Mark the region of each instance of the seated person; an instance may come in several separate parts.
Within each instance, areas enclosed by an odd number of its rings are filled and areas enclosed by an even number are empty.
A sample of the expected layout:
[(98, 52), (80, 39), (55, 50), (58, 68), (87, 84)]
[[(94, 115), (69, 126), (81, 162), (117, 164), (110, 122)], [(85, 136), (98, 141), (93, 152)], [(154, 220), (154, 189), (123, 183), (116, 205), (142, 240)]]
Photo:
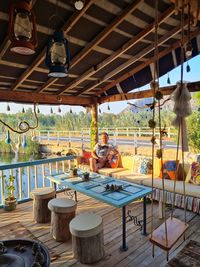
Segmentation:
[(108, 161), (108, 156), (110, 151), (113, 147), (112, 145), (108, 143), (109, 138), (107, 133), (105, 132), (104, 131), (101, 135), (101, 142), (96, 144), (91, 154), (92, 156), (90, 159), (90, 170), (96, 172), (101, 168), (108, 166), (109, 162)]

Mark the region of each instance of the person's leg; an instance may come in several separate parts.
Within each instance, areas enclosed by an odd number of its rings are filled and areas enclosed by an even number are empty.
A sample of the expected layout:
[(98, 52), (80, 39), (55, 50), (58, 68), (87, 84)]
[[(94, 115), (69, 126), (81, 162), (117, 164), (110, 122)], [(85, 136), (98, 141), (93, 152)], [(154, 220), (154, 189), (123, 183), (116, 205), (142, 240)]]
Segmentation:
[(90, 164), (90, 169), (91, 171), (96, 172), (98, 170), (97, 163), (97, 159), (91, 157), (89, 160)]

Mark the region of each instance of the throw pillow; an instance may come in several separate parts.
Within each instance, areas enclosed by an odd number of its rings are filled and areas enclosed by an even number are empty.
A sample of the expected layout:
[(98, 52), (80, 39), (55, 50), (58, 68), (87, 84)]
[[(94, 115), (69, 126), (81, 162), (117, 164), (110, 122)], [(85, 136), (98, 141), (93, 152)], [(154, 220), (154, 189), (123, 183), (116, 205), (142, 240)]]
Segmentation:
[(89, 160), (91, 157), (91, 153), (92, 152), (83, 150), (82, 153), (82, 163), (85, 164), (89, 164)]
[(150, 158), (143, 157), (145, 158), (141, 158), (140, 163), (138, 170), (139, 173), (142, 174), (151, 174), (152, 172), (152, 159)]
[(163, 164), (163, 177), (162, 175), (162, 171), (161, 169), (160, 176), (162, 178), (171, 180), (175, 180), (176, 170), (178, 166), (177, 166), (179, 163), (179, 161), (176, 162), (176, 160), (167, 160), (169, 161), (164, 161)]
[(108, 163), (111, 168), (117, 168), (119, 163), (120, 156), (118, 151), (115, 149), (111, 149), (109, 152), (107, 159), (108, 157)]
[(200, 185), (200, 162), (193, 162), (191, 166), (191, 176), (189, 182), (193, 183), (194, 184)]

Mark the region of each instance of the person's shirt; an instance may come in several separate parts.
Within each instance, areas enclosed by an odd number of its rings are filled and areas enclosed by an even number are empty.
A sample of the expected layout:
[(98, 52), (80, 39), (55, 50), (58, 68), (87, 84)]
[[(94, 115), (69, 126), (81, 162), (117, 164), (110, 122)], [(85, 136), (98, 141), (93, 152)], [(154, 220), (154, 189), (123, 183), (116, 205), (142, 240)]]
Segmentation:
[(113, 146), (111, 144), (107, 143), (108, 144), (103, 144), (97, 143), (94, 148), (94, 150), (96, 154), (99, 158), (106, 157), (107, 157), (108, 154), (110, 150)]

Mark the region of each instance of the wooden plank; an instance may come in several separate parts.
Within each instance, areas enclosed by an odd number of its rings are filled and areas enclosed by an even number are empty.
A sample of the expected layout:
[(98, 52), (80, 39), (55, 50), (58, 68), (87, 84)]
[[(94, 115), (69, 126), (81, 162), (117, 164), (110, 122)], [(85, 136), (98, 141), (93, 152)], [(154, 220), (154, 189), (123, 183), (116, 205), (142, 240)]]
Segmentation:
[[(145, 62), (144, 62), (137, 67), (130, 71), (126, 73), (119, 78), (107, 85), (98, 92), (98, 95), (100, 95), (117, 84), (121, 82), (129, 77), (133, 75), (147, 66), (154, 62), (155, 58), (153, 56), (149, 61)], [(160, 58), (166, 55), (174, 50), (179, 47), (180, 47), (180, 41), (178, 41), (172, 45), (168, 48), (164, 49), (163, 51), (158, 54), (158, 58)], [(191, 39), (197, 36), (200, 32), (200, 28), (198, 28), (198, 29), (192, 32), (191, 35)], [(183, 42), (185, 45), (188, 41), (187, 37), (186, 39), (185, 37)], [(104, 80), (103, 78), (101, 82), (104, 82)], [(87, 89), (92, 89), (90, 88), (89, 88)], [(97, 85), (99, 85), (98, 83)]]
[(31, 104), (36, 103), (40, 104), (67, 105), (82, 105), (84, 106), (91, 105), (93, 102), (91, 97), (86, 97), (66, 96), (62, 95), (59, 99), (57, 95), (47, 94), (43, 94), (28, 92), (12, 91), (4, 90), (0, 90), (0, 101), (7, 101), (5, 102), (11, 101), (21, 103)]
[[(164, 223), (157, 228), (157, 229), (153, 231), (152, 235), (150, 238), (150, 243), (151, 241), (154, 245), (158, 246), (164, 250), (169, 251), (179, 239), (185, 232), (188, 229), (189, 225), (175, 218), (168, 218), (166, 222), (167, 234), (166, 234), (165, 229), (165, 223)], [(164, 236), (167, 235), (167, 240)]]
[[(73, 88), (79, 84), (86, 79), (87, 79), (95, 73), (105, 67), (132, 47), (141, 41), (146, 36), (151, 32), (154, 30), (154, 23), (147, 25), (144, 30), (143, 30), (138, 34), (132, 38), (119, 49), (113, 53), (107, 58), (100, 63), (93, 67), (92, 67), (84, 73), (74, 81), (67, 85), (66, 86), (66, 87), (59, 91), (59, 95), (60, 94), (66, 90)], [(174, 8), (170, 7), (167, 11), (160, 15), (158, 19), (160, 23), (164, 22), (166, 19), (174, 13)], [(81, 93), (85, 92), (85, 89), (79, 91), (76, 95), (80, 95)]]
[[(118, 94), (110, 96), (101, 97), (99, 100), (100, 103), (114, 102), (118, 101), (135, 99), (148, 98), (153, 96), (153, 94), (152, 89), (147, 89), (147, 90), (124, 94)], [(177, 85), (170, 85), (172, 86), (160, 87), (160, 91), (164, 94), (162, 95), (169, 95), (176, 89)], [(200, 87), (200, 82), (192, 82), (187, 84), (188, 90), (191, 92), (198, 92)]]

